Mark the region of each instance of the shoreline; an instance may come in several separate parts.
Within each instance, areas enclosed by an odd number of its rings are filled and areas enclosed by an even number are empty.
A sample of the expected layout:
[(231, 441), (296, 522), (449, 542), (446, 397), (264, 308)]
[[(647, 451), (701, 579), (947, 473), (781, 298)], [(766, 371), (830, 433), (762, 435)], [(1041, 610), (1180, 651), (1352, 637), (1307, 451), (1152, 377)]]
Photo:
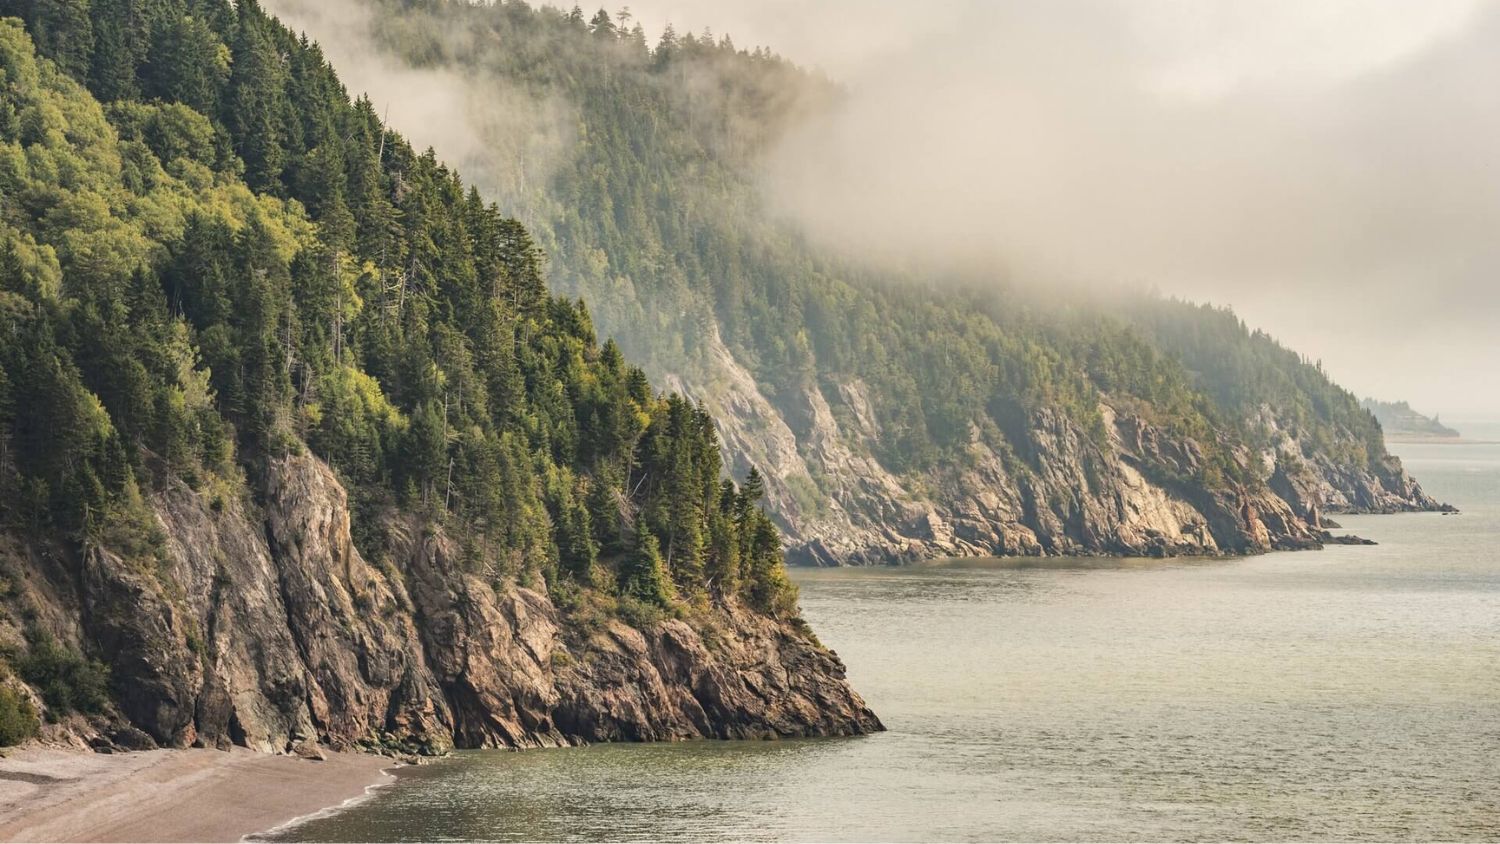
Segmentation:
[(270, 827), (245, 834), (238, 839), (241, 842), (250, 842), (261, 841), (310, 821), (332, 816), (372, 799), (376, 794), (394, 784), (397, 778), (396, 768), (385, 768), (381, 771), (384, 775), (381, 781), (366, 785), (362, 793), (348, 798), (339, 803), (322, 807), (310, 812), (298, 815)]
[(110, 754), (35, 745), (11, 750), (0, 761), (0, 841), (177, 841), (236, 842), (253, 835), (284, 829), (307, 818), (366, 799), (396, 779), (389, 770), (397, 766), (391, 758), (359, 753), (329, 753), (324, 761), (264, 754), (249, 750), (169, 749)]
[(1396, 435), (1386, 434), (1385, 439), (1386, 445), (1491, 445), (1500, 444), (1500, 440), (1466, 438), (1468, 437), (1449, 437), (1430, 435)]

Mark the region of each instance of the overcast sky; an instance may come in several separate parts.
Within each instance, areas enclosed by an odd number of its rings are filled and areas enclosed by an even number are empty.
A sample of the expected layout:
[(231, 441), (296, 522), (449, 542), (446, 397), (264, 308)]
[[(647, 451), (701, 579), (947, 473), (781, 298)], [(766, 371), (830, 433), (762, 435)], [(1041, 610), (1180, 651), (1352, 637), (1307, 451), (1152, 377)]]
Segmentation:
[(1177, 0), (1104, 2), (959, 0), (636, 0), (630, 8), (653, 34), (669, 19), (680, 30), (728, 32), (740, 46), (763, 44), (848, 84), (853, 96), (837, 114), (796, 134), (768, 164), (767, 187), (776, 205), (831, 242), (873, 254), (896, 249), (938, 262), (1004, 266), (1017, 277), (1145, 286), (1223, 304), (1315, 359), (1356, 393), (1403, 399), (1449, 418), (1500, 415), (1500, 4), (1451, 0)]

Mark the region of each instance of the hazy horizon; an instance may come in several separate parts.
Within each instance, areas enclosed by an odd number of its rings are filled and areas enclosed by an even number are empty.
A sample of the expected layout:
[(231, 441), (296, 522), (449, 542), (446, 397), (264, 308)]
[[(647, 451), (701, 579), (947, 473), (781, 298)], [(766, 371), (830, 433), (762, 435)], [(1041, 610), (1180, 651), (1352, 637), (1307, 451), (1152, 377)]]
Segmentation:
[[(804, 66), (822, 68), (849, 91), (840, 108), (794, 132), (765, 162), (764, 184), (770, 205), (827, 244), (868, 255), (919, 259), (938, 267), (1114, 289), (1129, 285), (1225, 306), (1323, 366), (1339, 383), (1361, 396), (1408, 401), (1419, 411), (1455, 419), (1499, 416), (1500, 296), (1492, 279), (1500, 263), (1500, 168), (1490, 162), (1500, 144), (1500, 89), (1475, 81), (1500, 76), (1500, 7), (1464, 0), (1415, 4), (1382, 0), (1256, 3), (1099, 0), (1034, 4), (957, 0), (933, 3), (760, 0), (645, 0), (629, 6), (654, 43), (662, 27), (730, 35), (740, 47), (763, 45)], [(389, 68), (368, 51), (351, 48), (346, 30), (328, 54), (352, 88), (399, 101), (391, 123), (456, 160), (493, 147), (476, 141), (474, 99), (449, 92), (471, 81), (449, 71)], [(501, 91), (505, 108), (483, 115), (485, 137), (509, 126), (506, 153), (534, 157), (536, 173), (567, 143), (567, 103), (534, 103)], [(331, 20), (356, 6), (272, 0), (265, 5), (325, 41)], [(390, 96), (392, 85), (443, 90), (442, 96)]]

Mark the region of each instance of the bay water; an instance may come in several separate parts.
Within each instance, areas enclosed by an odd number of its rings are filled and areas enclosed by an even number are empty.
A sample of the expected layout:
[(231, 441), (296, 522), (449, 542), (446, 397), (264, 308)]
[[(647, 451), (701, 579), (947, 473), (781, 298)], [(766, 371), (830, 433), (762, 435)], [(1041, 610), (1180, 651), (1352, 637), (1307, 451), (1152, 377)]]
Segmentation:
[(977, 560), (895, 569), (797, 571), (805, 614), (820, 637), (847, 661), (850, 679), (888, 726), (889, 733), (851, 739), (622, 745), (525, 752), (467, 752), (402, 772), (395, 784), (356, 805), (283, 828), (263, 838), (288, 841), (741, 840), (895, 841), (918, 840), (1500, 840), (1500, 444), (1394, 445), (1427, 490), (1464, 513), (1341, 517), (1344, 528), (1381, 544), (1223, 560)]

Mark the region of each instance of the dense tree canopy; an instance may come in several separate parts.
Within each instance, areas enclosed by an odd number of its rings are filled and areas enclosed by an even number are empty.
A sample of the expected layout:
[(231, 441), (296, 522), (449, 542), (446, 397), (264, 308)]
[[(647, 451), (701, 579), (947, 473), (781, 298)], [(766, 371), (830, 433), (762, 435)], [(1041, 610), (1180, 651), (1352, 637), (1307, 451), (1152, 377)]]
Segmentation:
[(278, 455), (307, 447), (333, 465), (351, 491), (357, 542), (378, 558), (386, 512), (421, 512), (460, 537), (473, 565), (500, 577), (542, 577), (558, 595), (581, 590), (659, 610), (740, 595), (768, 612), (791, 613), (795, 598), (781, 571), (779, 540), (753, 499), (724, 479), (712, 423), (680, 397), (658, 395), (612, 342), (600, 347), (585, 304), (547, 294), (539, 249), (525, 228), (486, 203), (443, 163), (385, 129), (368, 100), (351, 101), (315, 46), (289, 32), (250, 0), (3, 1), (0, 13), (23, 18), (0, 22), (0, 268), (0, 494), (0, 515), (12, 529), (106, 547), (149, 561), (161, 542), (144, 502), (156, 486), (178, 476), (210, 494), (234, 495)]

